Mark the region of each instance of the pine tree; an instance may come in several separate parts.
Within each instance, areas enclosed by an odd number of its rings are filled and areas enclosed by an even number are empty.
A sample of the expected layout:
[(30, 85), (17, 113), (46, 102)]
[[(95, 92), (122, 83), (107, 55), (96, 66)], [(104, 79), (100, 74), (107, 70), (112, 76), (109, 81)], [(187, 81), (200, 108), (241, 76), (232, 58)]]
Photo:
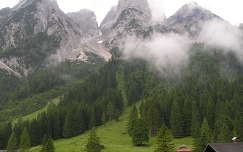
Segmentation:
[(12, 130), (11, 136), (9, 138), (7, 147), (7, 151), (10, 152), (15, 152), (18, 148), (17, 138), (16, 133)]
[(203, 150), (208, 144), (209, 143), (211, 142), (211, 137), (210, 132), (211, 134), (208, 123), (206, 119), (205, 118), (200, 129), (200, 133), (198, 137), (196, 138), (196, 142), (195, 144), (196, 148), (196, 152), (202, 152)]
[(192, 113), (192, 99), (188, 98), (190, 99), (186, 99), (184, 103), (183, 110), (184, 118), (183, 116), (184, 124), (183, 128), (184, 132), (185, 137), (186, 136), (190, 136), (191, 134), (191, 129)]
[(75, 124), (74, 116), (75, 118), (74, 113), (75, 112), (69, 111), (66, 116), (65, 118), (65, 122), (63, 131), (63, 135), (66, 139), (67, 138), (75, 136), (76, 129), (75, 131), (74, 127), (75, 125), (74, 122)]
[(209, 97), (207, 107), (207, 118), (209, 125), (210, 128), (214, 129), (215, 115), (215, 109), (214, 111), (215, 107), (215, 104), (212, 99), (213, 98)]
[(176, 137), (183, 137), (184, 132), (183, 127), (183, 120), (184, 122), (182, 115), (182, 113), (180, 108), (179, 101), (178, 103), (176, 99), (173, 103), (171, 111), (171, 126), (173, 134)]
[(137, 146), (141, 146), (147, 144), (149, 140), (149, 131), (146, 126), (143, 120), (139, 119), (137, 120), (136, 120), (134, 124), (134, 128), (132, 132), (132, 140), (134, 145)]
[(27, 128), (23, 128), (25, 129), (23, 130), (20, 138), (20, 152), (27, 152), (31, 146), (30, 136), (28, 131)]
[(174, 152), (174, 144), (172, 143), (173, 139), (172, 133), (171, 133), (169, 129), (164, 126), (162, 127), (161, 127), (158, 133), (156, 143), (156, 147), (154, 151), (155, 152)]
[(195, 138), (197, 137), (200, 132), (200, 123), (201, 125), (200, 116), (199, 109), (195, 102), (193, 102), (192, 105), (192, 114), (191, 129), (191, 135)]
[(12, 131), (12, 133), (8, 141), (7, 151), (10, 152), (16, 152), (18, 148), (17, 139), (16, 135), (14, 131)]
[(50, 137), (44, 136), (43, 142), (42, 145), (41, 152), (55, 152), (55, 149), (52, 138)]
[(217, 127), (218, 129), (217, 140), (215, 141), (223, 143), (224, 142), (230, 142), (232, 137), (233, 137), (232, 133), (233, 133), (232, 131), (227, 124), (226, 120), (227, 121), (226, 119), (225, 121), (226, 117), (225, 119), (223, 115), (221, 119), (223, 120), (219, 120), (219, 124), (218, 122)]
[(148, 128), (149, 126), (151, 136), (152, 136), (156, 135), (159, 128), (161, 127), (162, 123), (160, 109), (160, 105), (155, 103), (150, 103), (150, 105), (148, 109), (147, 116), (147, 120), (145, 120), (148, 125)]
[(88, 140), (88, 142), (86, 146), (86, 151), (89, 152), (101, 152), (102, 150), (103, 148), (104, 150), (104, 146), (100, 144), (99, 138), (96, 134), (96, 132), (94, 128), (93, 130), (91, 130)]
[(116, 114), (117, 116), (116, 111), (116, 110), (113, 103), (111, 102), (110, 101), (107, 105), (107, 106), (106, 110), (107, 116), (106, 122), (108, 119), (108, 121), (112, 120), (117, 117)]
[(74, 129), (76, 130), (75, 133), (76, 134), (80, 134), (84, 132), (88, 129), (88, 122), (87, 122), (85, 110), (81, 108), (79, 108), (76, 112), (74, 116), (76, 120), (74, 126), (75, 124)]
[(10, 138), (12, 130), (11, 131), (12, 126), (11, 123), (2, 123), (4, 124), (0, 124), (0, 148), (2, 149), (6, 148), (8, 143), (8, 139)]
[(242, 140), (243, 138), (243, 124), (242, 126), (243, 122), (243, 112), (240, 118), (239, 132), (239, 135)]
[(134, 126), (136, 121), (138, 120), (138, 112), (136, 106), (133, 106), (132, 110), (131, 111), (129, 117), (128, 126), (127, 130), (128, 128), (128, 133), (131, 137), (133, 132), (135, 126)]

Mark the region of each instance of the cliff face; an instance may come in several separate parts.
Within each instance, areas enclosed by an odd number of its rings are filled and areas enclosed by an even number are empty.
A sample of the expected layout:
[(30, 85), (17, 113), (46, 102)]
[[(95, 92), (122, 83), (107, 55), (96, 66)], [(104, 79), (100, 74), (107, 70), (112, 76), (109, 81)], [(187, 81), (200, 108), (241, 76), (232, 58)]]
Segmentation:
[(157, 30), (162, 33), (170, 32), (183, 33), (188, 33), (192, 36), (196, 36), (201, 30), (201, 25), (205, 22), (214, 19), (223, 19), (193, 2), (183, 6), (172, 16), (156, 25), (152, 24), (152, 13), (147, 0), (119, 0), (118, 5), (111, 8), (99, 27), (94, 12), (85, 9), (78, 12), (74, 12), (66, 14), (61, 11), (58, 6), (56, 0), (21, 0), (14, 8), (5, 8), (0, 11), (0, 60), (2, 69), (7, 67), (21, 75), (26, 75), (31, 72), (34, 68), (47, 64), (65, 61), (92, 62), (88, 59), (91, 53), (107, 62), (111, 57), (111, 53), (109, 51), (112, 47), (117, 46), (126, 36), (135, 35), (139, 37), (145, 37)]
[(96, 16), (94, 12), (89, 10), (83, 9), (78, 12), (68, 13), (67, 15), (77, 24), (78, 24), (81, 33), (85, 35), (83, 36), (86, 38), (90, 38), (96, 36), (96, 37), (99, 36), (99, 29), (98, 24), (96, 18)]
[[(56, 1), (57, 0), (21, 0), (15, 7), (2, 9), (0, 12), (0, 61), (15, 71), (25, 75), (32, 71), (32, 69), (41, 64), (46, 64), (60, 62), (67, 60), (77, 60), (82, 62), (84, 61), (82, 56), (89, 56), (85, 54), (91, 51), (106, 60), (110, 57), (108, 52), (106, 55), (100, 53), (99, 47), (91, 49), (87, 46), (86, 42), (99, 35), (99, 30), (95, 15), (93, 12), (86, 10), (82, 10), (77, 13), (66, 14), (60, 10)], [(103, 49), (101, 51), (108, 51)], [(86, 59), (85, 62), (89, 62)]]
[(117, 6), (111, 8), (111, 9), (103, 21), (100, 27), (104, 37), (110, 42), (116, 43), (119, 39), (128, 35), (135, 35), (144, 33), (150, 25), (152, 17), (150, 8), (148, 3), (147, 0), (119, 0), (119, 2)]

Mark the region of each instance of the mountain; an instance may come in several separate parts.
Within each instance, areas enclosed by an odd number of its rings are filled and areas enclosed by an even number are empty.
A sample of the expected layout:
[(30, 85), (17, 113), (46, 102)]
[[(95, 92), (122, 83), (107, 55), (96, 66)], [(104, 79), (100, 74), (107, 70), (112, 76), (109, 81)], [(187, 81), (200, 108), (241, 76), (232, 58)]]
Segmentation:
[(97, 36), (99, 36), (99, 29), (98, 24), (96, 20), (96, 16), (94, 12), (86, 9), (83, 9), (78, 12), (74, 12), (66, 14), (75, 22), (75, 23), (79, 25), (80, 29), (82, 34), (84, 34), (86, 38)]
[(224, 20), (218, 16), (210, 11), (202, 7), (195, 2), (191, 2), (189, 3), (184, 5), (173, 15), (168, 18), (164, 24), (160, 27), (160, 31), (165, 32), (171, 31), (179, 33), (188, 33), (192, 35), (196, 35), (200, 32), (201, 28), (200, 30), (202, 24), (208, 21), (215, 19)]
[(119, 39), (125, 36), (130, 35), (136, 34), (137, 35), (142, 34), (146, 32), (148, 26), (150, 26), (151, 18), (152, 18), (151, 11), (148, 4), (147, 0), (119, 0), (118, 5), (111, 8), (107, 15), (103, 21), (100, 27), (104, 37), (109, 40), (112, 41), (116, 39)]
[(116, 21), (117, 13), (117, 6), (113, 6), (107, 14), (103, 20), (100, 26), (100, 28), (102, 32), (102, 34), (107, 35), (108, 35)]
[(10, 68), (5, 64), (1, 62), (0, 63), (0, 71), (2, 68), (2, 72), (6, 73), (7, 72), (10, 74), (12, 74), (17, 77), (20, 78), (21, 76), (21, 75)]
[[(46, 135), (58, 142), (53, 145), (58, 152), (65, 152), (69, 151), (78, 152), (86, 149), (85, 145), (89, 139), (87, 132), (93, 128), (97, 128), (100, 139), (105, 151), (127, 152), (132, 151), (143, 151), (152, 152), (157, 145), (153, 138), (159, 133), (162, 125), (169, 128), (164, 130), (175, 137), (175, 144), (179, 140), (192, 146), (193, 141), (199, 141), (193, 146), (201, 152), (212, 138), (215, 142), (229, 142), (233, 135), (243, 137), (243, 110), (243, 84), (243, 66), (238, 54), (231, 49), (210, 46), (206, 43), (195, 43), (189, 46), (184, 38), (175, 34), (159, 36), (155, 33), (153, 37), (149, 37), (156, 30), (166, 32), (189, 33), (192, 37), (201, 32), (201, 25), (205, 22), (221, 18), (195, 3), (186, 4), (172, 16), (163, 22), (155, 23), (151, 20), (151, 12), (147, 0), (119, 0), (118, 5), (112, 8), (98, 28), (95, 14), (89, 10), (84, 10), (65, 14), (59, 8), (55, 0), (22, 0), (13, 8), (0, 9), (0, 149), (11, 149), (11, 137), (22, 140), (14, 144), (18, 147), (23, 148), (22, 135), (29, 134), (30, 146), (38, 146), (30, 149), (30, 151), (36, 152), (41, 150), (41, 144)], [(123, 38), (134, 35), (140, 40), (136, 42), (130, 41), (127, 47), (132, 51), (141, 51), (128, 53), (135, 57), (127, 60), (120, 55)], [(221, 40), (222, 36), (227, 37), (226, 41), (234, 41), (233, 45), (241, 43), (219, 30)], [(211, 33), (216, 35), (215, 28), (207, 27)], [(203, 135), (208, 141), (201, 141)], [(210, 134), (205, 134), (205, 130), (210, 130)], [(112, 52), (115, 56), (110, 60)], [(108, 48), (113, 48), (110, 53)], [(131, 48), (130, 44), (136, 46)], [(148, 140), (152, 137), (152, 142)], [(141, 47), (137, 47), (141, 43)]]
[[(102, 46), (92, 48), (87, 46), (92, 38), (99, 35), (98, 25), (93, 12), (86, 10), (81, 10), (80, 12), (76, 13), (65, 14), (58, 6), (56, 0), (21, 0), (14, 8), (6, 8), (0, 11), (0, 21), (1, 19), (0, 28), (0, 61), (15, 71), (22, 75), (26, 75), (35, 69), (46, 64), (62, 62), (68, 60), (83, 61), (87, 62), (90, 54), (95, 55), (106, 60), (111, 57), (107, 50)], [(102, 48), (101, 54), (99, 48)], [(95, 40), (91, 40), (97, 42), (96, 38)]]

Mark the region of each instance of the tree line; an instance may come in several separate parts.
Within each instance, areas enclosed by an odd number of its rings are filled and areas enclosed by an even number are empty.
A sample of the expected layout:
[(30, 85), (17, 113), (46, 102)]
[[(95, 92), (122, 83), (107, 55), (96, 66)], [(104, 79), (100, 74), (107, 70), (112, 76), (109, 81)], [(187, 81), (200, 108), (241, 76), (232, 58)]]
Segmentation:
[(195, 144), (198, 152), (209, 142), (229, 142), (233, 136), (238, 136), (243, 137), (243, 96), (242, 92), (243, 88), (243, 68), (236, 56), (232, 53), (225, 54), (220, 50), (213, 48), (209, 48), (201, 44), (195, 44), (190, 52), (190, 56), (188, 66), (181, 68), (180, 74), (174, 73), (170, 77), (153, 70), (146, 61), (135, 59), (131, 61), (124, 61), (118, 58), (114, 58), (105, 65), (97, 72), (90, 75), (87, 79), (83, 79), (82, 83), (71, 86), (64, 95), (58, 105), (50, 105), (48, 111), (40, 115), (34, 120), (27, 122), (20, 122), (15, 125), (11, 131), (9, 122), (0, 128), (0, 147), (7, 147), (7, 140), (13, 131), (16, 133), (18, 144), (20, 143), (20, 133), (25, 127), (30, 132), (31, 146), (41, 144), (43, 137), (47, 135), (55, 139), (72, 137), (81, 134), (85, 131), (111, 120), (118, 119), (122, 112), (125, 106), (130, 106), (140, 103), (136, 110), (133, 108), (128, 127), (128, 134), (132, 137), (134, 145), (141, 146), (147, 143), (151, 136), (160, 136), (161, 128), (168, 128), (175, 138), (181, 137), (192, 136), (196, 139)]

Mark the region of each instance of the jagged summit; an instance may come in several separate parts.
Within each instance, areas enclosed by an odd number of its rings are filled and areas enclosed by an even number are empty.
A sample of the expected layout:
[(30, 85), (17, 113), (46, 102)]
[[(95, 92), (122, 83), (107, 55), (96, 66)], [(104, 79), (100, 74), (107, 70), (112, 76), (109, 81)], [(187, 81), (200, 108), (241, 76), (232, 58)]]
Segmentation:
[(103, 34), (107, 35), (110, 30), (115, 22), (116, 22), (117, 16), (118, 15), (117, 10), (117, 6), (113, 6), (107, 14), (103, 20), (100, 25), (100, 28)]
[(174, 16), (178, 16), (186, 18), (189, 17), (196, 17), (200, 18), (201, 17), (206, 19), (209, 18), (218, 16), (214, 14), (210, 11), (200, 6), (198, 3), (194, 2), (189, 2), (191, 3), (188, 3), (182, 6), (172, 17)]
[(133, 8), (144, 12), (150, 12), (150, 10), (149, 5), (147, 0), (119, 0), (118, 5), (118, 11), (120, 11), (120, 12), (124, 10), (125, 9), (129, 8)]
[(75, 12), (67, 13), (67, 14), (74, 22), (78, 24), (82, 33), (85, 34), (86, 39), (87, 38), (100, 35), (99, 34), (99, 29), (98, 24), (97, 22), (95, 13), (92, 11), (87, 9), (83, 9), (77, 12)]
[(111, 9), (105, 18), (102, 22), (100, 26), (100, 28), (103, 34), (103, 36), (111, 42), (115, 39), (119, 39), (125, 36), (130, 35), (136, 34), (136, 35), (145, 33), (146, 27), (149, 26), (152, 18), (152, 14), (147, 0), (119, 0), (118, 5), (114, 7), (111, 8)]
[(190, 2), (184, 5), (187, 6), (192, 8), (201, 7), (197, 2), (193, 1)]
[(58, 0), (20, 0), (18, 4), (13, 7), (14, 10), (18, 10), (19, 9), (24, 8), (29, 5), (32, 5), (38, 3), (42, 3), (46, 5), (50, 5), (48, 6), (52, 7), (56, 9), (60, 9), (59, 8), (57, 1)]
[[(97, 39), (92, 40), (92, 38), (100, 34), (95, 14), (93, 12), (86, 10), (81, 10), (80, 12), (67, 15), (59, 8), (56, 0), (21, 0), (17, 5), (10, 9), (0, 10), (0, 48), (5, 49), (14, 49), (16, 53), (10, 51), (4, 56), (0, 56), (0, 62), (4, 63), (7, 66), (25, 75), (32, 71), (35, 67), (42, 64), (57, 63), (65, 61), (83, 61), (84, 56), (88, 58), (90, 57), (85, 53), (90, 52), (108, 60), (110, 56), (106, 49), (101, 46), (101, 44), (96, 47), (90, 47), (91, 41), (97, 42)], [(32, 55), (28, 55), (32, 53), (38, 56), (35, 60)], [(32, 45), (26, 44), (32, 41)], [(33, 49), (30, 47), (36, 45)], [(17, 53), (18, 51), (22, 53)], [(40, 55), (40, 60), (38, 55)], [(88, 59), (84, 61), (88, 61)]]
[(197, 34), (200, 30), (200, 25), (205, 22), (210, 20), (215, 19), (224, 20), (218, 16), (210, 11), (202, 7), (198, 4), (195, 2), (191, 2), (189, 3), (184, 5), (173, 15), (167, 19), (165, 24), (163, 28), (166, 28), (167, 31), (172, 31), (182, 33), (186, 32), (193, 35)]

